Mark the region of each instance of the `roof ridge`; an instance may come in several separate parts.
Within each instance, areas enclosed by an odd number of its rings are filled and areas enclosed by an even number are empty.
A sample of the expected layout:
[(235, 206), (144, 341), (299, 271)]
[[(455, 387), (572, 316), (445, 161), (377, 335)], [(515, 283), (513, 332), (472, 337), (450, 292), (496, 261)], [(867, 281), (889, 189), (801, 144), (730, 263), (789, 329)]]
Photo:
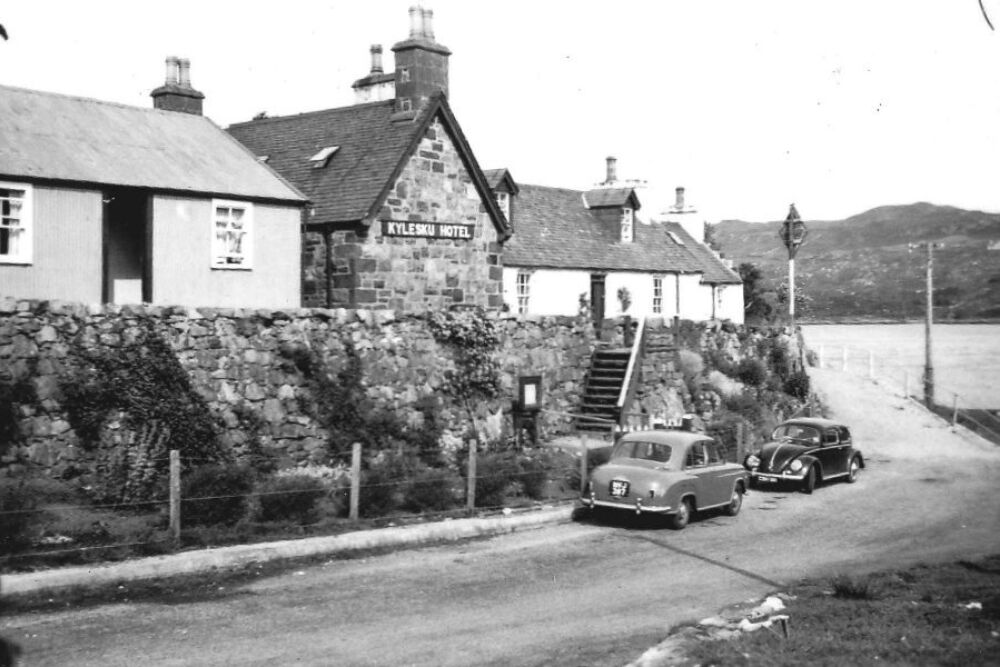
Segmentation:
[[(39, 95), (104, 105), (157, 114), (169, 114), (176, 115), (180, 112), (140, 106), (114, 101), (78, 95), (13, 86), (4, 84), (0, 84), (0, 89), (3, 89)], [(201, 114), (184, 114), (187, 116), (202, 118), (211, 122), (211, 119)]]
[(250, 125), (275, 121), (282, 121), (292, 119), (300, 119), (304, 117), (313, 116), (322, 114), (366, 107), (373, 107), (381, 105), (387, 106), (395, 103), (394, 100), (380, 100), (378, 101), (361, 103), (330, 108), (277, 116), (272, 116), (233, 123), (228, 126), (229, 128), (246, 126)]

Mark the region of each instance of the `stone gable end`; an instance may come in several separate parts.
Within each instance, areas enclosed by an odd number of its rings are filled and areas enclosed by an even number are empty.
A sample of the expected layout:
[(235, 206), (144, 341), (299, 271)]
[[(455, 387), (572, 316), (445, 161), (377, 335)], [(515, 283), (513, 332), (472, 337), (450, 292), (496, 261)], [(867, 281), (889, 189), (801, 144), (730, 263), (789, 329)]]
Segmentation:
[[(454, 142), (439, 117), (432, 122), (393, 185), (378, 217), (367, 230), (330, 232), (331, 306), (376, 309), (390, 309), (403, 313), (419, 313), (459, 305), (480, 306), (494, 310), (502, 307), (502, 250), (495, 227)], [(315, 288), (305, 288), (306, 305), (321, 305), (308, 300), (322, 280), (321, 267), (327, 250), (321, 234), (311, 234), (304, 244), (305, 281)]]

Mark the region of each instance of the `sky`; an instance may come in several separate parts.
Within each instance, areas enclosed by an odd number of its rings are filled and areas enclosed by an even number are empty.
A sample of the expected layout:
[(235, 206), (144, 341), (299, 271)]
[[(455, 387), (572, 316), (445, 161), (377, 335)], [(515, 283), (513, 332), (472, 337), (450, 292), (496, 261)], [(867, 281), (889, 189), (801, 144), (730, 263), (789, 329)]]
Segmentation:
[[(605, 156), (617, 156), (619, 178), (643, 180), (641, 217), (655, 215), (672, 203), (678, 185), (706, 219), (782, 220), (793, 202), (805, 220), (839, 219), (882, 205), (922, 201), (1000, 213), (1000, 32), (991, 31), (976, 0), (615, 0), (510, 0), (500, 3), (465, 0), (424, 0), (423, 6), (434, 10), (436, 40), (451, 49), (449, 101), (481, 167), (509, 169), (518, 182), (588, 190), (605, 177)], [(410, 0), (172, 1), (168, 2), (32, 0), (0, 3), (0, 19), (10, 38), (0, 42), (0, 83), (150, 107), (149, 91), (163, 83), (165, 56), (190, 58), (192, 84), (206, 95), (205, 114), (224, 127), (264, 111), (273, 116), (350, 105), (354, 100), (351, 83), (369, 72), (369, 45), (383, 43), (389, 72), (392, 44), (408, 37)], [(982, 0), (989, 17), (1000, 30), (1000, 0)]]

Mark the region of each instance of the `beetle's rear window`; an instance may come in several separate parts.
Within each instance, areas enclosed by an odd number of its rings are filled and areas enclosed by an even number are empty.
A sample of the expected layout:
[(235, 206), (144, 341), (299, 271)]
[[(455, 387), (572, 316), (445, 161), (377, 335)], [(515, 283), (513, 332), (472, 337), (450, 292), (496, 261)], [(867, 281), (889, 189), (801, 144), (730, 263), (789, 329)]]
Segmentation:
[(669, 445), (659, 443), (640, 441), (622, 441), (615, 448), (612, 453), (611, 458), (630, 458), (662, 462), (666, 462), (670, 460), (671, 449)]

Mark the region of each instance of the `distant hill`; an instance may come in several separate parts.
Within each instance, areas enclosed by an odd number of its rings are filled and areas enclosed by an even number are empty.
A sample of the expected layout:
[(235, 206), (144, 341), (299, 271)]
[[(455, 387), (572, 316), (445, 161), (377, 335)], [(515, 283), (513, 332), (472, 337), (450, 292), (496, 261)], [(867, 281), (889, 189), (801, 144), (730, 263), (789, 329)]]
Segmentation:
[[(801, 315), (818, 319), (869, 318), (910, 319), (924, 317), (926, 249), (909, 250), (907, 244), (932, 241), (943, 245), (934, 252), (935, 318), (942, 319), (1000, 318), (1000, 215), (924, 203), (907, 205), (878, 207), (840, 221), (805, 221), (809, 233), (796, 258), (796, 286), (804, 285), (812, 301), (810, 311)], [(782, 221), (755, 223), (726, 219), (713, 227), (722, 254), (737, 265), (746, 262), (756, 264), (775, 285), (787, 279), (787, 253), (778, 236)]]

